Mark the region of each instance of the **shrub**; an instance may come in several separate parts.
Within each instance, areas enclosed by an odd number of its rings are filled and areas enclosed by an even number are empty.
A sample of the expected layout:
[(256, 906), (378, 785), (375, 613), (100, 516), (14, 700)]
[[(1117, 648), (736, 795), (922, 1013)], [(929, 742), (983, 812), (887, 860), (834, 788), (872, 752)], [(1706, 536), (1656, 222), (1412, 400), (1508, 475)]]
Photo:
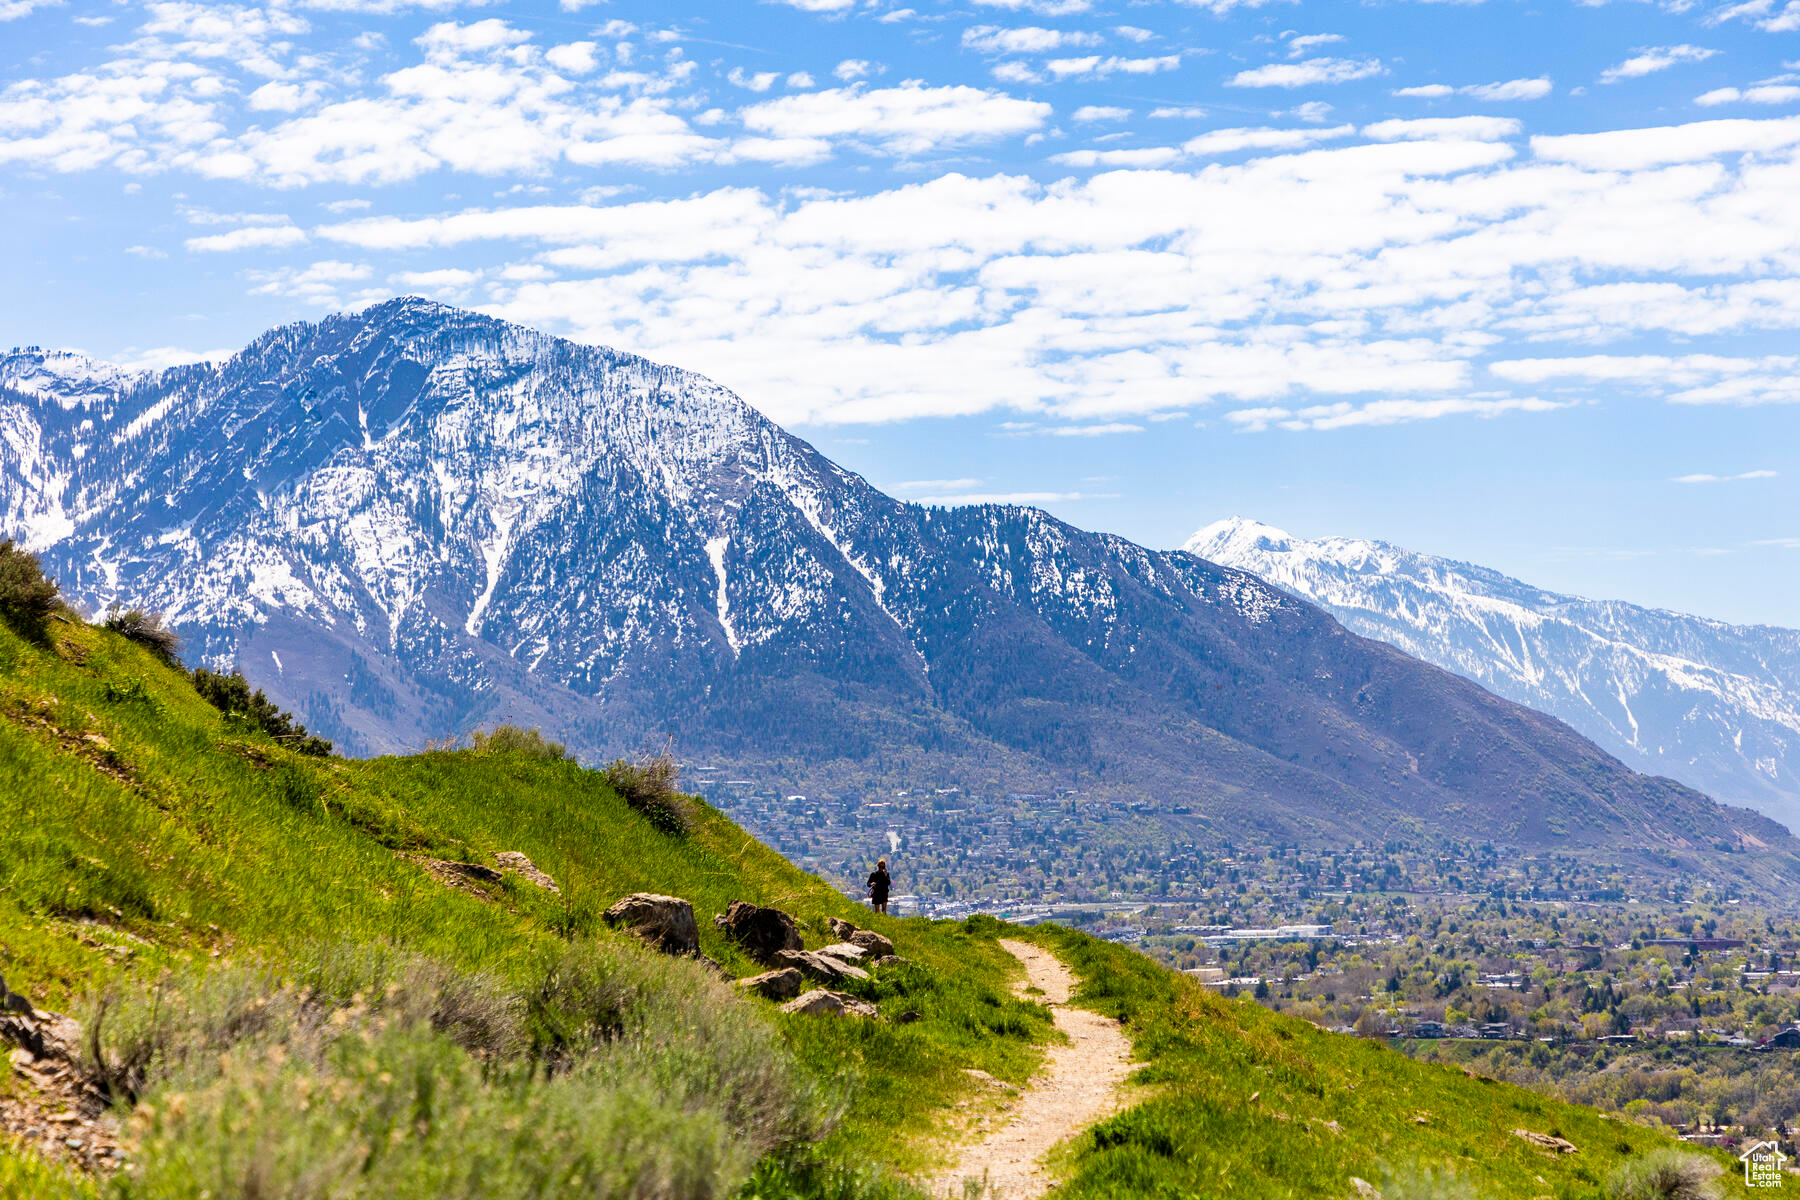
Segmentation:
[(564, 745), (547, 740), (539, 729), (526, 729), (510, 724), (501, 724), (486, 732), (478, 730), (471, 733), (470, 737), (473, 748), (478, 754), (516, 754), (531, 759), (545, 761), (558, 761), (572, 758)]
[(1718, 1200), (1720, 1193), (1716, 1180), (1722, 1171), (1717, 1163), (1705, 1157), (1667, 1147), (1621, 1164), (1608, 1176), (1606, 1193), (1614, 1200)]
[(309, 735), (305, 727), (267, 698), (260, 689), (252, 692), (247, 681), (240, 673), (221, 674), (200, 667), (194, 671), (192, 678), (196, 691), (229, 719), (257, 730), (303, 754), (322, 757), (331, 754), (332, 742)]
[(321, 950), (290, 976), (248, 966), (190, 973), (150, 993), (139, 992), (90, 1017), (95, 1060), (138, 1063), (135, 1169), (111, 1181), (118, 1200), (179, 1195), (266, 1196), (295, 1200), (376, 1198), (683, 1197), (705, 1200), (735, 1195), (762, 1155), (790, 1153), (827, 1131), (833, 1112), (792, 1059), (768, 1018), (694, 965), (622, 946), (589, 942), (540, 959), (523, 988), (386, 946)]
[(41, 637), (49, 617), (60, 608), (59, 592), (55, 582), (46, 577), (36, 557), (9, 539), (0, 539), (0, 613), (24, 632)]
[(166, 663), (173, 665), (177, 662), (182, 645), (181, 637), (165, 623), (162, 614), (141, 609), (120, 610), (115, 608), (110, 610), (104, 622), (106, 628), (144, 646)]
[(687, 833), (691, 828), (693, 816), (691, 801), (674, 789), (678, 768), (672, 755), (666, 752), (642, 755), (636, 762), (622, 758), (616, 759), (602, 770), (605, 780), (631, 808), (643, 815), (657, 828), (670, 833)]

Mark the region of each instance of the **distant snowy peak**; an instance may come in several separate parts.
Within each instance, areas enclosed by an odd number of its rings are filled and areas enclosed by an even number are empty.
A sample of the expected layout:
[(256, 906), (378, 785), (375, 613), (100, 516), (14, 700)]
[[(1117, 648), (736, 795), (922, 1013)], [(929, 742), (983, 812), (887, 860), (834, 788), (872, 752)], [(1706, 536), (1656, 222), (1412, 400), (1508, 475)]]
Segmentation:
[(1246, 571), (1328, 610), (1349, 628), (1472, 679), (1502, 695), (1556, 716), (1640, 770), (1672, 776), (1728, 801), (1746, 804), (1800, 826), (1800, 631), (1735, 626), (1717, 620), (1546, 591), (1487, 568), (1406, 550), (1384, 542), (1338, 537), (1307, 540), (1243, 517), (1205, 526), (1182, 546), (1198, 557)]
[(53, 400), (65, 409), (112, 399), (135, 375), (121, 368), (72, 351), (40, 349), (33, 347), (0, 355), (0, 385), (41, 400)]

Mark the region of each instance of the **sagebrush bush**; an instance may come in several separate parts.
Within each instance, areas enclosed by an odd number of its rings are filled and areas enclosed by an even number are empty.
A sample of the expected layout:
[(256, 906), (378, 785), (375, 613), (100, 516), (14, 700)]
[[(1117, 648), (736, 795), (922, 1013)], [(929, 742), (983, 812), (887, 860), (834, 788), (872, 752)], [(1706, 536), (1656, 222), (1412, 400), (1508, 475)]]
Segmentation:
[(166, 625), (162, 614), (141, 609), (122, 610), (115, 608), (108, 612), (104, 622), (106, 628), (146, 647), (166, 663), (176, 664), (182, 647), (182, 640), (177, 633)]
[(538, 728), (527, 729), (509, 724), (501, 724), (488, 731), (474, 730), (469, 737), (475, 752), (483, 754), (515, 754), (535, 760), (548, 761), (566, 760), (572, 757), (563, 744), (547, 740)]
[(0, 617), (5, 617), (23, 632), (42, 637), (48, 618), (61, 607), (58, 587), (44, 573), (36, 557), (11, 539), (0, 539)]
[(690, 830), (693, 818), (691, 802), (675, 789), (678, 767), (672, 755), (664, 752), (640, 756), (636, 761), (618, 757), (603, 769), (604, 778), (629, 806), (643, 815), (656, 827), (670, 833), (685, 833)]
[(229, 718), (255, 729), (303, 754), (324, 757), (332, 752), (332, 742), (310, 735), (305, 727), (267, 698), (260, 689), (253, 691), (241, 673), (220, 674), (200, 667), (193, 672), (192, 678), (196, 692)]
[(194, 973), (92, 1007), (88, 1074), (110, 1086), (130, 1063), (130, 1088), (114, 1087), (115, 1096), (139, 1098), (129, 1123), (138, 1145), (134, 1171), (113, 1180), (120, 1200), (183, 1195), (282, 1197), (286, 1200), (439, 1197), (722, 1197), (736, 1193), (760, 1158), (817, 1140), (836, 1112), (790, 1055), (766, 1017), (689, 961), (668, 959), (628, 946), (582, 942), (546, 955), (515, 985), (388, 946), (322, 949), (288, 971), (236, 966)]
[(1717, 1180), (1722, 1171), (1720, 1165), (1706, 1157), (1670, 1147), (1622, 1163), (1611, 1172), (1607, 1180), (1607, 1193), (1611, 1200), (1718, 1200), (1721, 1195)]

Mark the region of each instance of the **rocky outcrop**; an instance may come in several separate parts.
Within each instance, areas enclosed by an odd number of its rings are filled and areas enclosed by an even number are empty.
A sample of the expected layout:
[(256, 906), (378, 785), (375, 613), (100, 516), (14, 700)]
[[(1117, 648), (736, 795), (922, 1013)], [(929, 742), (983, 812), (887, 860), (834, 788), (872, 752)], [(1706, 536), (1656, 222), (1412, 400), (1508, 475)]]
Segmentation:
[(798, 996), (803, 985), (804, 977), (798, 969), (788, 967), (737, 980), (737, 986), (748, 992), (776, 1001), (786, 1001)]
[(866, 980), (870, 978), (866, 971), (842, 959), (817, 951), (782, 950), (775, 956), (775, 965), (794, 968), (808, 978), (824, 983), (833, 983), (848, 980)]
[(816, 953), (830, 956), (844, 962), (857, 963), (864, 959), (867, 953), (864, 948), (851, 942), (838, 942), (819, 948)]
[(872, 1005), (848, 994), (822, 989), (818, 989), (804, 994), (782, 1005), (783, 1012), (820, 1016), (850, 1016), (873, 1017), (878, 1015), (878, 1010)]
[(1559, 1136), (1540, 1133), (1524, 1129), (1513, 1129), (1512, 1134), (1540, 1151), (1554, 1156), (1579, 1152), (1578, 1148), (1571, 1142)]
[(833, 936), (841, 941), (850, 941), (859, 928), (852, 923), (840, 918), (833, 917), (828, 919), (828, 925)]
[(504, 851), (496, 854), (495, 859), (497, 867), (503, 872), (511, 871), (516, 873), (525, 880), (554, 894), (560, 894), (560, 889), (553, 878), (541, 870), (523, 852), (513, 851)]
[(895, 946), (889, 938), (872, 930), (856, 930), (843, 940), (863, 948), (872, 959), (895, 955)]
[(743, 901), (732, 901), (726, 913), (715, 918), (715, 924), (733, 941), (740, 945), (749, 956), (762, 963), (773, 963), (777, 954), (783, 951), (798, 951), (803, 949), (803, 942), (796, 923), (790, 915), (776, 908), (758, 905)]
[(695, 956), (699, 954), (698, 928), (691, 905), (686, 899), (651, 893), (635, 893), (624, 897), (606, 910), (602, 918), (611, 927), (624, 929), (662, 952), (674, 955)]

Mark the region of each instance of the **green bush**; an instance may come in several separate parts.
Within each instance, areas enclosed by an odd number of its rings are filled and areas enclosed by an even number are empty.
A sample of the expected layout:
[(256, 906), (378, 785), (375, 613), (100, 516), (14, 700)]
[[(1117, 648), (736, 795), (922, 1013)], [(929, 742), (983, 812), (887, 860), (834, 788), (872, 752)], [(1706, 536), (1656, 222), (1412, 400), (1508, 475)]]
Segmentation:
[(36, 557), (9, 539), (0, 539), (0, 613), (22, 632), (41, 639), (49, 617), (61, 607), (58, 588), (54, 582), (45, 576)]
[(162, 614), (141, 609), (122, 610), (115, 608), (109, 611), (103, 623), (106, 628), (144, 646), (163, 661), (172, 665), (178, 662), (182, 641), (179, 635), (165, 624)]
[(1640, 1158), (1623, 1162), (1610, 1173), (1607, 1180), (1607, 1193), (1611, 1200), (1718, 1200), (1721, 1194), (1717, 1182), (1721, 1169), (1717, 1163), (1705, 1157), (1671, 1147), (1654, 1151)]
[(501, 724), (488, 731), (475, 730), (470, 736), (473, 749), (479, 754), (515, 754), (537, 761), (556, 761), (573, 759), (564, 745), (547, 740), (539, 729), (526, 729), (509, 724)]
[(693, 964), (626, 946), (584, 942), (544, 956), (521, 987), (388, 946), (318, 951), (296, 972), (228, 966), (94, 1005), (86, 1072), (118, 1096), (140, 1098), (129, 1120), (139, 1145), (136, 1170), (113, 1181), (120, 1199), (185, 1195), (262, 1195), (297, 1200), (364, 1197), (723, 1197), (736, 1193), (765, 1154), (793, 1154), (827, 1132), (837, 1110), (792, 1058), (766, 1016)]
[(257, 730), (303, 754), (321, 757), (331, 754), (332, 742), (309, 735), (305, 727), (267, 698), (260, 689), (252, 692), (246, 679), (239, 673), (221, 674), (200, 667), (194, 671), (192, 678), (196, 691), (228, 718)]
[(636, 762), (619, 757), (602, 770), (605, 780), (629, 806), (643, 815), (656, 827), (670, 833), (687, 833), (692, 823), (691, 803), (675, 789), (678, 767), (672, 755), (665, 753), (642, 755)]

